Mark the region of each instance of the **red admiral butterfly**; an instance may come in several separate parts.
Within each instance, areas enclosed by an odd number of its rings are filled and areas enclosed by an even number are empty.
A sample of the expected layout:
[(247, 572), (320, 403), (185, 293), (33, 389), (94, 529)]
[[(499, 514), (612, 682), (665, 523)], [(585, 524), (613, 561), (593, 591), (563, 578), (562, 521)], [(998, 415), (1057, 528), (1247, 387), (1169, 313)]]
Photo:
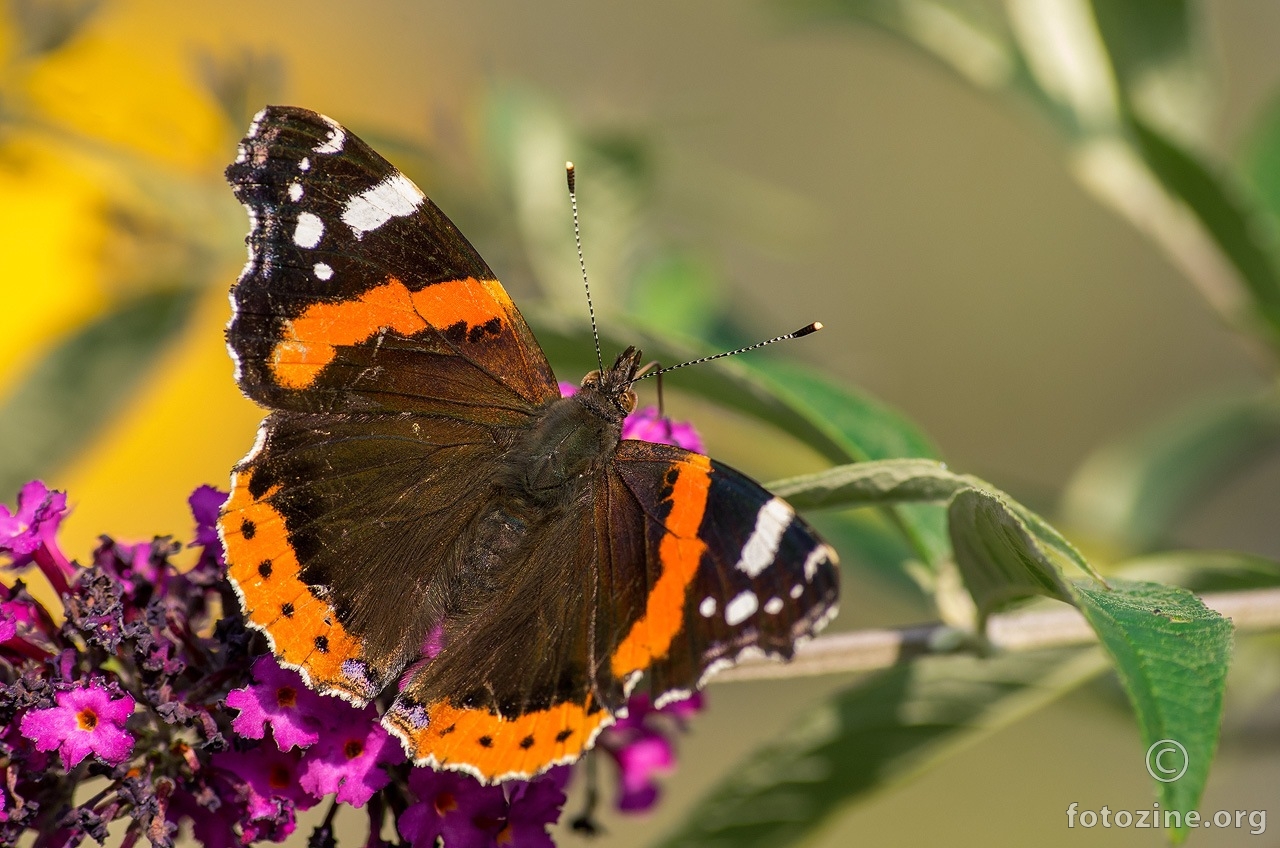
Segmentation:
[(494, 274), (450, 221), (409, 179), (336, 121), (301, 108), (270, 107), (257, 114), (226, 176), (249, 214), (248, 263), (232, 291), (228, 343), (242, 391), (271, 410), (250, 453), (237, 466), (219, 524), (232, 578), (249, 624), (265, 633), (281, 664), (300, 670), (310, 686), (362, 705), (399, 680), (399, 689), (382, 720), (420, 764), (464, 770), (486, 781), (528, 776), (580, 756), (620, 710), (642, 676), (658, 704), (685, 695), (750, 648), (786, 658), (834, 614), (838, 582), (834, 553), (790, 508), (747, 477), (705, 456), (667, 445), (620, 439), (621, 422), (635, 407), (640, 351), (628, 347), (609, 368), (587, 374), (578, 393), (563, 399), (541, 348)]

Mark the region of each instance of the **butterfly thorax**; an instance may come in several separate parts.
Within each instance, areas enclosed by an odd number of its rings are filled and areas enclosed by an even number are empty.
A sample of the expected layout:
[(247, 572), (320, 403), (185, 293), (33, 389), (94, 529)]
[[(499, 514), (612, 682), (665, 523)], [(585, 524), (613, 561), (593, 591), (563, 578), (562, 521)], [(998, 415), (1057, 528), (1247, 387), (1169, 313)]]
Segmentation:
[(508, 455), (513, 458), (510, 477), (499, 484), (515, 497), (539, 504), (553, 504), (571, 501), (575, 490), (585, 485), (585, 479), (612, 454), (620, 439), (623, 419), (636, 407), (636, 397), (630, 387), (641, 355), (633, 346), (622, 353), (611, 368), (586, 374), (578, 392), (571, 396), (558, 399), (545, 406), (534, 424)]
[(591, 483), (614, 454), (620, 440), (623, 420), (637, 405), (631, 386), (641, 353), (630, 347), (620, 355), (612, 368), (587, 374), (576, 394), (556, 399), (543, 406), (534, 420), (506, 451), (502, 468), (494, 480), (488, 508), (479, 515), (472, 532), (467, 535), (464, 575), (458, 576), (464, 595), (452, 599), (452, 607), (480, 607), (514, 577), (508, 564), (522, 561), (530, 546), (535, 546), (543, 529), (554, 525), (562, 512), (579, 508), (590, 492)]

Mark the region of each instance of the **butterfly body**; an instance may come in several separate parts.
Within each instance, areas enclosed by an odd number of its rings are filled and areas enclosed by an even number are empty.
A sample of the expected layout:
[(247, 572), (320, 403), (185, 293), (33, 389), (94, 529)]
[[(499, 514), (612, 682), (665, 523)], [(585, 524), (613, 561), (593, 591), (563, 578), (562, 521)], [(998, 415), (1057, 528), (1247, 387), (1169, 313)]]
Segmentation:
[(256, 118), (227, 177), (250, 213), (249, 260), (233, 291), (228, 343), (244, 393), (271, 409), (252, 451), (237, 467), (219, 525), (247, 623), (265, 633), (282, 665), (299, 669), (312, 687), (362, 704), (397, 685), (383, 719), (418, 763), (465, 770), (485, 780), (525, 777), (579, 756), (618, 713), (643, 676), (656, 701), (678, 697), (748, 650), (784, 657), (833, 615), (838, 585), (834, 552), (784, 503), (729, 467), (677, 447), (621, 438), (641, 354), (631, 347), (564, 399), (537, 342), (492, 272), (446, 217), (412, 183), (343, 126), (307, 110), (271, 106)]

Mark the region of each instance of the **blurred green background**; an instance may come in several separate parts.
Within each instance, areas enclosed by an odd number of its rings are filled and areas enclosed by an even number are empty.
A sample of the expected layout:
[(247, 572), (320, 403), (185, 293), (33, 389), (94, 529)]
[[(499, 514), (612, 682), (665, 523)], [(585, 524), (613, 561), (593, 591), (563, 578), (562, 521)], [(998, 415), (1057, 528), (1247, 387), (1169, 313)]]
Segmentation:
[[(536, 245), (516, 248), (506, 216), (523, 215), (522, 233), (572, 248), (561, 164), (578, 160), (584, 246), (604, 327), (628, 309), (621, 282), (657, 244), (719, 286), (706, 296), (670, 291), (692, 310), (729, 307), (732, 337), (763, 338), (821, 319), (825, 332), (766, 353), (812, 363), (901, 409), (937, 442), (951, 467), (989, 479), (1028, 503), (1051, 511), (1071, 477), (1096, 448), (1203, 398), (1272, 386), (1274, 362), (1246, 337), (1224, 326), (1176, 262), (1075, 180), (1066, 142), (1028, 103), (990, 96), (884, 32), (763, 2), (536, 3), (488, 2), (229, 2), (210, 7), (142, 0), (104, 3), (65, 44), (38, 56), (12, 25), (7, 33), (0, 227), (6, 314), (0, 340), (0, 392), (25, 390), (46, 355), (76, 330), (130, 297), (178, 292), (138, 320), (137, 337), (172, 323), (161, 347), (142, 346), (149, 363), (79, 448), (35, 469), (72, 498), (66, 549), (83, 559), (99, 532), (129, 538), (190, 533), (184, 498), (199, 483), (226, 485), (228, 469), (249, 447), (261, 412), (237, 395), (222, 340), (227, 288), (240, 268), (245, 219), (220, 178), (251, 113), (268, 99), (310, 107), (342, 121), (407, 169), (470, 236), (521, 304), (535, 300), (582, 320), (575, 269), (548, 284)], [(1001, 732), (918, 779), (857, 807), (826, 832), (820, 844), (1162, 844), (1161, 832), (1067, 830), (1066, 806), (1149, 809), (1152, 797), (1135, 726), (1114, 683), (1099, 683)], [(1280, 87), (1280, 5), (1260, 0), (1209, 3), (1193, 16), (1206, 53), (1189, 75), (1178, 115), (1180, 138), (1226, 169), (1242, 159)], [(606, 819), (606, 845), (646, 845), (679, 820), (704, 790), (805, 706), (851, 678), (713, 686), (656, 815)], [(1267, 453), (1197, 502), (1164, 541), (1183, 547), (1227, 547), (1280, 558), (1280, 457)], [(1221, 754), (1200, 809), (1267, 809), (1280, 782), (1278, 702), (1251, 702), (1249, 691), (1272, 692), (1276, 681), (1233, 682)], [(765, 480), (819, 468), (816, 455), (680, 390), (680, 374), (669, 378), (668, 410), (699, 425), (713, 454)], [(839, 628), (906, 624), (928, 614), (916, 600), (852, 568), (847, 577)], [(495, 103), (516, 96), (544, 106), (516, 132), (517, 155), (496, 154)], [(1276, 844), (1277, 837), (1203, 831), (1194, 845)], [(10, 3), (11, 20), (48, 21), (42, 10), (78, 4)], [(643, 192), (614, 192), (616, 180), (642, 180)]]

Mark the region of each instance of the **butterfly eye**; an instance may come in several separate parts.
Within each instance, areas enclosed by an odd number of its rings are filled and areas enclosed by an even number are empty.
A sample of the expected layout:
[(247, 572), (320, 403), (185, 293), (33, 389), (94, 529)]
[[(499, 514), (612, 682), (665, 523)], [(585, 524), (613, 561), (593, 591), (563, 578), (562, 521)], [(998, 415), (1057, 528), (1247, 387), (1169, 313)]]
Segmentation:
[(638, 403), (637, 393), (633, 390), (627, 389), (618, 396), (617, 402), (624, 413), (629, 414), (634, 411)]
[(581, 388), (585, 388), (589, 386), (599, 386), (601, 379), (601, 372), (598, 370), (593, 370), (585, 375), (580, 385)]

